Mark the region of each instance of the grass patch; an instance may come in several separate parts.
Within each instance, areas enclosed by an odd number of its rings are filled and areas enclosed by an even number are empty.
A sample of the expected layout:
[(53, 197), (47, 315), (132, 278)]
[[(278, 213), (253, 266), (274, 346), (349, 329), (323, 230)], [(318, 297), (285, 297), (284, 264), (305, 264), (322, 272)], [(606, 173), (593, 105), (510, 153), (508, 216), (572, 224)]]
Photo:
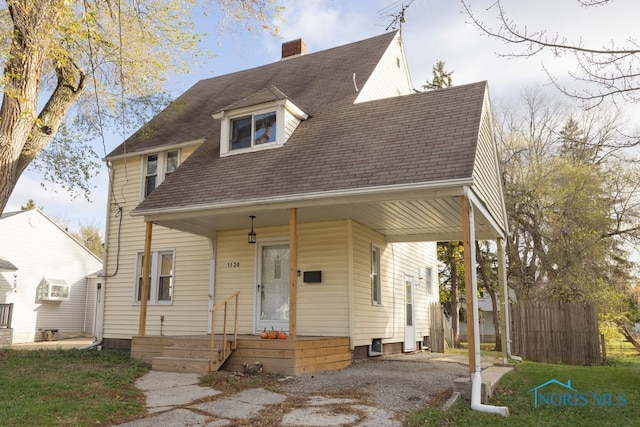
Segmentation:
[[(428, 426), (456, 426), (460, 425), (491, 426), (498, 424), (508, 426), (601, 426), (605, 425), (626, 426), (636, 426), (640, 416), (640, 358), (631, 358), (610, 358), (609, 366), (596, 366), (586, 367), (525, 362), (517, 364), (513, 372), (504, 376), (499, 383), (489, 403), (492, 405), (509, 407), (510, 417), (504, 418), (499, 415), (483, 413), (471, 410), (468, 403), (460, 400), (447, 411), (443, 411), (436, 407), (427, 408), (411, 413), (406, 422), (407, 427)], [(564, 383), (571, 379), (571, 386), (587, 400), (583, 406), (560, 405), (545, 405), (541, 401), (538, 408), (534, 408), (534, 393), (529, 391), (551, 379), (556, 379)], [(544, 388), (544, 392), (563, 394), (568, 390), (556, 385), (551, 385)], [(602, 403), (604, 395), (608, 405), (597, 404), (593, 398), (595, 393)], [(626, 399), (626, 406), (613, 406), (622, 404), (619, 393)], [(575, 394), (571, 398), (576, 401)]]
[(234, 372), (216, 371), (205, 375), (200, 378), (200, 385), (207, 386), (227, 394), (234, 394), (249, 389), (258, 388), (262, 388), (276, 393), (280, 393), (280, 383), (283, 377), (278, 375), (262, 372), (245, 375), (239, 375)]
[[(502, 352), (494, 350), (496, 344), (492, 343), (481, 343), (480, 346), (481, 353), (481, 357), (498, 357), (498, 358), (502, 357)], [(462, 342), (460, 348), (447, 348), (446, 353), (453, 354), (457, 354), (468, 355), (468, 345), (466, 342)]]
[(0, 413), (0, 426), (48, 425), (71, 425), (75, 426), (96, 425), (113, 425), (142, 415), (145, 411), (143, 393), (134, 387), (134, 381), (148, 371), (148, 365), (131, 359), (128, 353), (88, 350), (7, 350), (0, 350), (0, 399), (2, 406)]

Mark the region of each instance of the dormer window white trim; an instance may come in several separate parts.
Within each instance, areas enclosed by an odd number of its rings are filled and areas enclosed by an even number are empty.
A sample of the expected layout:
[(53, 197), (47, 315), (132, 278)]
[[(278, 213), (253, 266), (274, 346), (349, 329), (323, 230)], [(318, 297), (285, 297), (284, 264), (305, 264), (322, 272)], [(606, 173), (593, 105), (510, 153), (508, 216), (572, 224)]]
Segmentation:
[(221, 111), (212, 115), (213, 118), (221, 120), (220, 157), (280, 147), (285, 144), (289, 137), (301, 121), (309, 116), (287, 99), (279, 100), (254, 106), (245, 107), (228, 111)]

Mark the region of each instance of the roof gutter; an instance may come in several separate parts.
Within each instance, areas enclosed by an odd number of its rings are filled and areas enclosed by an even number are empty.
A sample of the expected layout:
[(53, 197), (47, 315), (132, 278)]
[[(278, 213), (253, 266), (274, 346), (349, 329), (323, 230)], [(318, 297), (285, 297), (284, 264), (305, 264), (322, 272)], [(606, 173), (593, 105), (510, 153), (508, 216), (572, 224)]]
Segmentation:
[(173, 143), (158, 145), (157, 146), (141, 148), (141, 149), (112, 156), (108, 156), (104, 159), (107, 161), (113, 161), (135, 156), (140, 156), (142, 155), (155, 153), (169, 149), (178, 149), (203, 143), (207, 139), (201, 138), (177, 143)]
[(174, 208), (140, 209), (136, 208), (131, 212), (131, 216), (163, 216), (173, 214), (181, 216), (188, 214), (198, 215), (206, 211), (214, 210), (222, 214), (227, 214), (246, 211), (247, 206), (255, 209), (268, 210), (282, 209), (284, 207), (290, 207), (293, 203), (298, 208), (319, 206), (331, 203), (337, 204), (352, 203), (380, 202), (394, 200), (409, 200), (420, 196), (424, 197), (423, 193), (428, 192), (430, 197), (440, 197), (463, 196), (464, 188), (473, 184), (473, 178), (464, 178), (455, 180), (439, 181), (429, 183), (409, 184), (360, 188), (355, 190), (351, 189), (321, 192), (285, 195), (274, 197), (254, 198), (244, 200)]

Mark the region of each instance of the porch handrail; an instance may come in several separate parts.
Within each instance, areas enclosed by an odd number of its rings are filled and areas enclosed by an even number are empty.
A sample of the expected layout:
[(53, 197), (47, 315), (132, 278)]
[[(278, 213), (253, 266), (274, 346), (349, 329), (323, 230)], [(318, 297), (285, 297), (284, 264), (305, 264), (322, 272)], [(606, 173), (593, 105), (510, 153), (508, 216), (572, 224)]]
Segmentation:
[(11, 328), (12, 316), (13, 307), (13, 303), (7, 303), (5, 304), (0, 304), (0, 328)]
[(221, 350), (219, 354), (219, 360), (221, 361), (225, 360), (226, 356), (227, 317), (228, 313), (228, 304), (231, 299), (235, 298), (234, 323), (234, 335), (232, 349), (236, 349), (237, 344), (238, 301), (238, 296), (241, 291), (237, 291), (232, 294), (223, 301), (215, 305), (210, 309), (211, 315), (211, 333), (210, 348), (209, 367), (209, 371), (212, 370), (215, 348), (215, 311), (220, 307), (224, 306), (222, 341)]

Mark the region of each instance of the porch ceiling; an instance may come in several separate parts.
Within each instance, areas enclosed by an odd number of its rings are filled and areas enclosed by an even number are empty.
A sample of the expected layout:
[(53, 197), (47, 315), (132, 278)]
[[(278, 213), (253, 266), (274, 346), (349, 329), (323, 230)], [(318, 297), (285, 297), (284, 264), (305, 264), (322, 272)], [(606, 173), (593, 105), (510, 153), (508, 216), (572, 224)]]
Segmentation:
[[(352, 200), (319, 202), (318, 200), (305, 202), (253, 203), (249, 205), (224, 208), (206, 209), (146, 215), (144, 219), (158, 225), (203, 236), (213, 236), (216, 231), (243, 229), (248, 231), (251, 225), (248, 215), (255, 215), (254, 227), (258, 233), (261, 227), (284, 225), (289, 225), (289, 209), (296, 207), (298, 224), (346, 219), (351, 219), (384, 235), (388, 242), (428, 241), (449, 241), (462, 239), (462, 188), (452, 194), (426, 197), (399, 198), (392, 200), (368, 200), (362, 201)], [(476, 238), (480, 240), (492, 240), (501, 235), (483, 208), (473, 210)]]

